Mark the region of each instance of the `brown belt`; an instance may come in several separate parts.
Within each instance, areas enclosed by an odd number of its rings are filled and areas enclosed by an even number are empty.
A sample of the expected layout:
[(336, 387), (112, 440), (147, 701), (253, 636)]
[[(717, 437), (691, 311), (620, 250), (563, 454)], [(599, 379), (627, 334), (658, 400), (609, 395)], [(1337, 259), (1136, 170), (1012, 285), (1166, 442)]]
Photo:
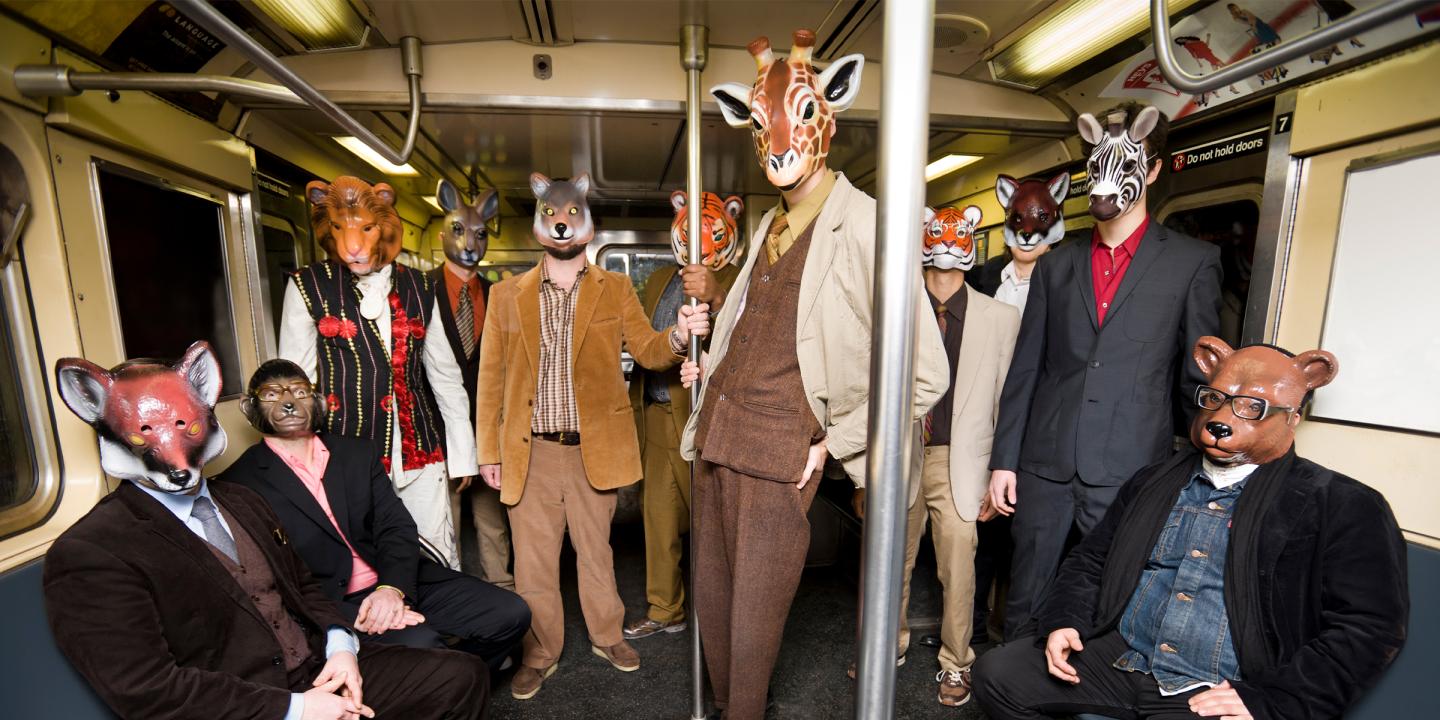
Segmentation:
[(580, 433), (571, 431), (563, 431), (559, 432), (548, 432), (544, 433), (536, 432), (532, 432), (532, 436), (544, 440), (568, 446), (578, 446), (580, 443)]

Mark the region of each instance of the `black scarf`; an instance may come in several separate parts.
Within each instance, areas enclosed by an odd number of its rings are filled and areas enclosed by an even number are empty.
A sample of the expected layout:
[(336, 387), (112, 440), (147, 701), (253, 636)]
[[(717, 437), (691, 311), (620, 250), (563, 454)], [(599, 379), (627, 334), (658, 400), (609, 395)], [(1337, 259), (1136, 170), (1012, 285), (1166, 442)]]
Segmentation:
[[(1224, 596), (1236, 652), (1244, 675), (1254, 675), (1270, 664), (1275, 650), (1266, 639), (1265, 618), (1259, 587), (1258, 549), (1265, 516), (1282, 490), (1296, 460), (1293, 445), (1283, 457), (1256, 468), (1236, 502), (1226, 560)], [(1199, 460), (1199, 451), (1182, 452), (1156, 467), (1148, 481), (1126, 508), (1115, 534), (1102, 576), (1096, 616), (1098, 633), (1110, 630), (1124, 611), (1159, 536), (1182, 490), (1194, 476)]]

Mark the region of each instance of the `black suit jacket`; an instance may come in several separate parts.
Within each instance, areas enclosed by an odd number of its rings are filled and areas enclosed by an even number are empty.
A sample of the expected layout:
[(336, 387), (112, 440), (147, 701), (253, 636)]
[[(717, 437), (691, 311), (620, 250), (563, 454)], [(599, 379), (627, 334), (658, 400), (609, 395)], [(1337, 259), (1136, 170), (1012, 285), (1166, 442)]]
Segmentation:
[(1041, 256), (1032, 275), (1026, 309), (1001, 400), (990, 468), (1022, 471), (1060, 482), (1075, 476), (1093, 486), (1119, 486), (1142, 468), (1171, 454), (1173, 433), (1172, 402), (1189, 409), (1196, 386), (1205, 380), (1189, 355), (1198, 337), (1219, 334), (1220, 267), (1219, 248), (1163, 227), (1152, 218), (1101, 327), (1097, 324), (1089, 242), (1070, 243)]
[(976, 290), (990, 297), (994, 297), (1001, 282), (1003, 269), (1012, 261), (1008, 256), (1000, 256), (991, 259), (977, 269), (966, 273), (965, 280)]
[[(410, 514), (396, 494), (370, 442), (326, 433), (320, 436), (331, 454), (322, 482), (333, 514), (356, 553), (378, 572), (378, 584), (394, 586), (413, 602), (420, 582), (439, 582), (457, 574), (422, 556), (417, 528)], [(352, 576), (352, 560), (349, 548), (314, 498), (284, 461), (262, 441), (251, 447), (222, 474), (223, 479), (258, 492), (278, 516), (294, 548), (333, 601), (341, 601)]]
[[(269, 625), (202, 539), (146, 493), (126, 481), (55, 541), (47, 554), (44, 574), (45, 602), (50, 625), (59, 648), (115, 712), (125, 718), (261, 719), (283, 717), (290, 704), (290, 689), (279, 646)], [(211, 482), (211, 495), (253, 538), (271, 566), (282, 601), (307, 633), (312, 652), (323, 658), (325, 630), (331, 626), (350, 627), (292, 549), (284, 543), (280, 523), (263, 500), (249, 490), (222, 482)]]
[[(459, 335), (455, 325), (454, 309), (450, 306), (445, 281), (446, 266), (443, 264), (429, 272), (432, 280), (436, 285), (441, 321), (453, 353), (462, 370), (463, 381), (469, 400), (471, 417), (475, 417), (476, 407), (476, 395), (479, 365), (479, 338), (477, 338), (474, 356), (466, 360)], [(492, 283), (478, 274), (482, 295), (487, 303), (487, 313), (489, 296)]]

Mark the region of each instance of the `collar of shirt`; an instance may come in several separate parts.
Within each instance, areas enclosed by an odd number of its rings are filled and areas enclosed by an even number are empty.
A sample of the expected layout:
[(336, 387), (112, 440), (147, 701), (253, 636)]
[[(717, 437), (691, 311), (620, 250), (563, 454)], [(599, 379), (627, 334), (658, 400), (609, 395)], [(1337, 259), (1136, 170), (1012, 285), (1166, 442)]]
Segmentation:
[(941, 307), (945, 308), (945, 313), (955, 320), (963, 321), (967, 300), (966, 288), (962, 286), (948, 298), (942, 301), (927, 289), (926, 294), (930, 301), (932, 309), (938, 314)]
[(1225, 489), (1245, 480), (1259, 467), (1255, 464), (1245, 464), (1233, 466), (1220, 466), (1212, 463), (1209, 458), (1202, 456), (1201, 473), (1215, 489)]
[(328, 464), (330, 452), (318, 435), (312, 435), (308, 444), (309, 458), (290, 452), (286, 446), (273, 438), (268, 437), (264, 438), (265, 444), (289, 467), (304, 481), (318, 483), (323, 477)]
[[(1147, 213), (1136, 228), (1120, 245), (1115, 248), (1115, 252), (1124, 252), (1128, 257), (1133, 258), (1148, 227), (1150, 220)], [(1100, 252), (1102, 248), (1108, 250), (1108, 246), (1104, 245), (1097, 225), (1092, 231), (1092, 252)]]
[[(557, 288), (560, 287), (551, 280), (548, 271), (548, 265), (542, 257), (540, 264), (542, 272), (541, 280), (543, 284), (548, 284)], [(591, 264), (586, 262), (577, 273), (575, 283), (571, 289), (579, 285), (580, 281), (586, 274)]]
[(471, 290), (472, 294), (478, 291), (480, 284), (480, 280), (478, 272), (472, 272), (471, 276), (467, 279), (462, 277), (456, 273), (450, 262), (444, 263), (446, 285), (449, 290), (451, 295), (458, 295), (460, 288), (467, 288)]
[(786, 216), (789, 230), (796, 238), (802, 233), (818, 215), (836, 183), (836, 176), (833, 170), (826, 169), (821, 179), (813, 191), (803, 199), (791, 208), (782, 195), (780, 205)]
[(170, 512), (176, 516), (182, 524), (187, 524), (191, 517), (196, 498), (205, 497), (214, 502), (207, 481), (202, 478), (199, 491), (190, 495), (168, 493), (142, 485), (137, 482), (131, 481), (135, 486), (155, 499)]
[(1018, 274), (1015, 268), (1015, 264), (1013, 261), (1006, 264), (1001, 271), (1002, 282), (1008, 282), (1013, 285), (1020, 286), (1027, 285), (1030, 281), (1030, 277), (1021, 278)]

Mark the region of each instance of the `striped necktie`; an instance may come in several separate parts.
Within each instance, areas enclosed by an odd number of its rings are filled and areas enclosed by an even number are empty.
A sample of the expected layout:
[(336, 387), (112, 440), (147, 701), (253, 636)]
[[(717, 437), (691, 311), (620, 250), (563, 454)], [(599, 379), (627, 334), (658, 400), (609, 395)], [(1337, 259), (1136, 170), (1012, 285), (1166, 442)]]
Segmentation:
[(476, 342), (475, 333), (475, 323), (473, 302), (468, 284), (461, 288), (455, 320), (456, 328), (466, 360), (474, 355)]
[(794, 243), (794, 237), (783, 238), (784, 232), (788, 227), (788, 216), (782, 210), (775, 215), (768, 231), (765, 245), (768, 259), (773, 266)]
[(221, 523), (216, 508), (209, 498), (200, 496), (195, 499), (192, 511), (192, 516), (200, 520), (205, 538), (209, 543), (228, 557), (234, 562), (238, 564), (238, 555), (234, 541)]

